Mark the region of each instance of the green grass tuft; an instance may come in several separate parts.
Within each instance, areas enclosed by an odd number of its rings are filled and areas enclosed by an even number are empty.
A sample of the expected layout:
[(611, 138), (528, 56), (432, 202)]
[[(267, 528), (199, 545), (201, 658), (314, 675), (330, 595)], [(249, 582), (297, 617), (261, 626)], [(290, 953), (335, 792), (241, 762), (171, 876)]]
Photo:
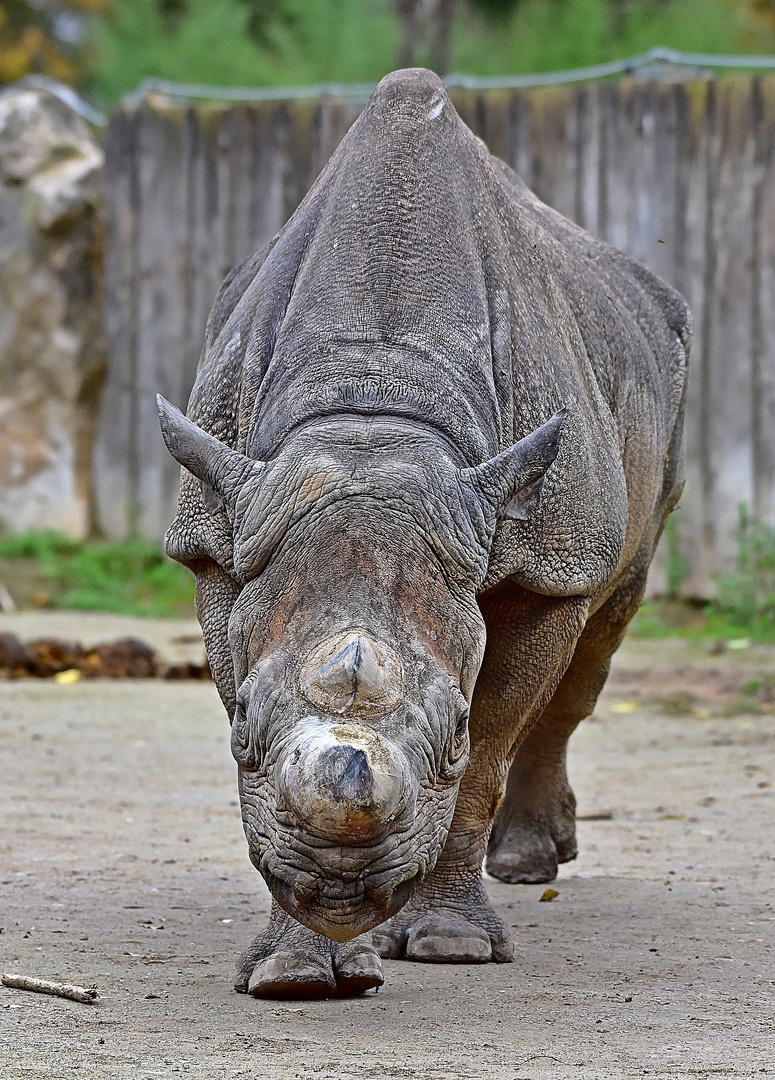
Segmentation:
[[(74, 541), (58, 533), (49, 531), (35, 531), (0, 538), (0, 562), (4, 582), (21, 607), (29, 599), (33, 604), (67, 609), (104, 611), (116, 613), (166, 617), (190, 616), (193, 612), (194, 580), (189, 570), (169, 559), (158, 543), (141, 538), (115, 542)], [(18, 596), (14, 583), (26, 579), (28, 596)]]

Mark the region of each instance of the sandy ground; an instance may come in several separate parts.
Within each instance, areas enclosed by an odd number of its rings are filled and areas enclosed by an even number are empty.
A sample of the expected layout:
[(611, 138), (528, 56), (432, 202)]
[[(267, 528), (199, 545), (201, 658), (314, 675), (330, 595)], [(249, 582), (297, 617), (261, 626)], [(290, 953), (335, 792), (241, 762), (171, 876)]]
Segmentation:
[[(753, 701), (775, 671), (775, 651), (750, 648), (710, 656), (707, 648), (628, 642), (594, 720), (585, 722), (574, 738), (570, 773), (579, 799), (581, 856), (560, 872), (558, 899), (540, 904), (541, 887), (489, 885), (495, 905), (515, 928), (518, 959), (510, 966), (456, 967), (387, 962), (385, 988), (359, 1000), (282, 1004), (237, 995), (230, 988), (235, 957), (261, 927), (268, 909), (267, 892), (246, 858), (224, 716), (212, 685), (199, 683), (20, 682), (0, 684), (0, 968), (99, 986), (102, 1001), (92, 1006), (0, 988), (0, 1075), (5, 1080), (59, 1080), (63, 1078), (329, 1078), (343, 1080), (480, 1078), (737, 1077), (775, 1076), (775, 895), (775, 718), (770, 704)], [(188, 626), (65, 616), (61, 635), (95, 641), (142, 629), (158, 648), (193, 631)], [(4, 617), (0, 628), (35, 636), (45, 615)]]

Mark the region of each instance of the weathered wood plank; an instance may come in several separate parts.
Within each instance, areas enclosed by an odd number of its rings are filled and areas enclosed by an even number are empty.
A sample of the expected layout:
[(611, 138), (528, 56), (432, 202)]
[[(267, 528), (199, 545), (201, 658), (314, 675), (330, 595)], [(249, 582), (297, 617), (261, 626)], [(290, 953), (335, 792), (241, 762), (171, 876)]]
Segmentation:
[(753, 283), (751, 317), (752, 355), (752, 428), (754, 476), (753, 507), (756, 518), (775, 526), (775, 80), (756, 80), (752, 83), (752, 109), (755, 127), (754, 170), (754, 190), (752, 220), (753, 234)]
[(98, 529), (108, 536), (123, 537), (131, 530), (129, 511), (135, 488), (133, 470), (136, 466), (136, 346), (137, 324), (136, 291), (137, 287), (136, 238), (137, 220), (140, 210), (138, 203), (136, 142), (139, 124), (136, 114), (120, 111), (112, 119), (106, 144), (106, 174), (107, 220), (105, 265), (104, 312), (109, 358), (93, 452), (93, 490), (94, 518)]
[[(707, 593), (717, 572), (734, 554), (738, 502), (747, 501), (758, 518), (775, 523), (775, 76), (668, 85), (631, 81), (530, 91), (454, 92), (455, 103), (467, 123), (546, 200), (587, 228), (637, 257), (686, 294), (695, 316), (695, 344), (687, 404), (686, 441), (687, 486), (677, 518), (679, 536), (693, 568), (686, 589)], [(94, 453), (94, 496), (98, 525), (109, 535), (125, 535), (133, 526), (159, 536), (173, 511), (178, 472), (157, 437), (152, 399), (158, 389), (183, 406), (195, 376), (207, 315), (223, 278), (233, 265), (269, 240), (289, 217), (359, 112), (359, 105), (325, 97), (317, 102), (284, 102), (181, 109), (160, 101), (136, 111), (118, 111), (111, 120), (107, 159), (109, 218), (106, 277), (106, 322), (111, 354)], [(665, 587), (665, 552), (657, 560), (651, 588)]]

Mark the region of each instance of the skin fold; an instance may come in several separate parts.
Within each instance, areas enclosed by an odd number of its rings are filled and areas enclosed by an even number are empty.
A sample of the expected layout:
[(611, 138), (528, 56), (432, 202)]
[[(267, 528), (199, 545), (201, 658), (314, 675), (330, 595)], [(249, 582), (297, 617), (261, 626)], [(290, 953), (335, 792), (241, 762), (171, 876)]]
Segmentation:
[(424, 961), (507, 962), (514, 956), (511, 934), (487, 901), (481, 865), (505, 881), (547, 881), (575, 854), (574, 798), (565, 771), (566, 740), (595, 704), (611, 659), (641, 598), (655, 545), (682, 488), (681, 439), (690, 318), (683, 299), (639, 265), (545, 207), (462, 123), (438, 77), (417, 68), (385, 78), (297, 211), (272, 243), (232, 271), (215, 302), (187, 418), (160, 398), (161, 431), (182, 469), (179, 509), (166, 538), (167, 552), (196, 573), (198, 612), (214, 677), (230, 719), (248, 853), (274, 895), (270, 922), (241, 959), (236, 989), (272, 997), (351, 995), (382, 983), (380, 956)]

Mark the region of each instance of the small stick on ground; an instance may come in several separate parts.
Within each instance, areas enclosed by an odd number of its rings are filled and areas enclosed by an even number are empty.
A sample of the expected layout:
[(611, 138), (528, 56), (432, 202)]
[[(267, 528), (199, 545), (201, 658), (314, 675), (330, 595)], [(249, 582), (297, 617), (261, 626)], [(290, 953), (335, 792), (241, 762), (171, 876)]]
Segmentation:
[(48, 994), (85, 1003), (94, 1003), (98, 998), (98, 991), (93, 988), (87, 988), (75, 985), (58, 983), (29, 976), (19, 975), (11, 973), (4, 973), (1, 978), (2, 984), (7, 987)]

